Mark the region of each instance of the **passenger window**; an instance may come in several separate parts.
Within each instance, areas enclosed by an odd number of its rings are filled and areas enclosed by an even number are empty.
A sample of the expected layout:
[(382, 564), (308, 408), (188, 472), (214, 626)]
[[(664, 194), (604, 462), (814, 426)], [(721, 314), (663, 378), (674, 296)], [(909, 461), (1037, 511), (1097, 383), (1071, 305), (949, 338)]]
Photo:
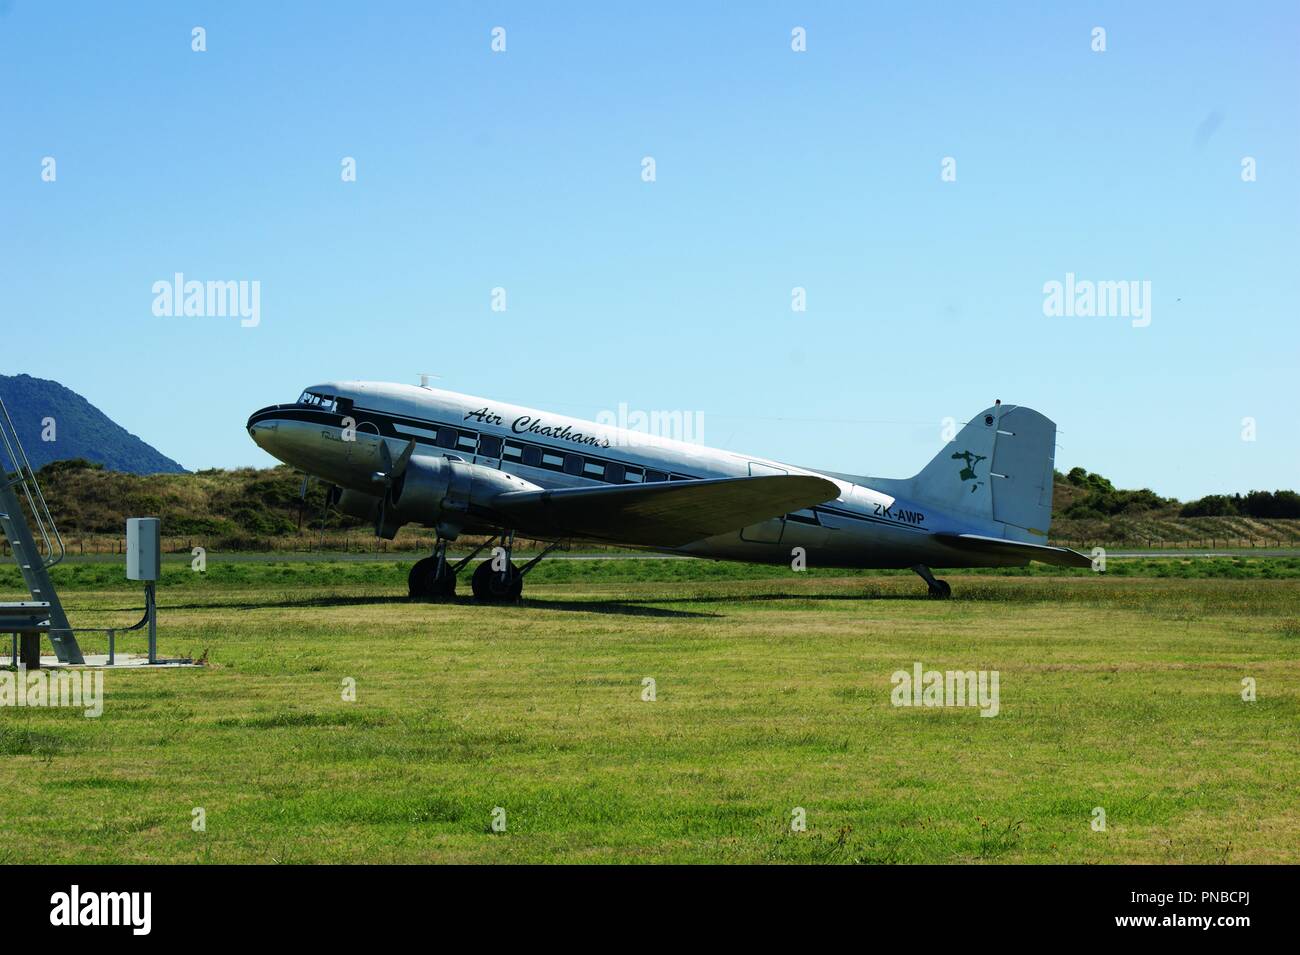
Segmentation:
[(498, 458), (502, 457), (502, 440), (501, 438), (484, 434), (479, 437), (479, 454), (487, 457)]
[(523, 448), (523, 463), (528, 466), (537, 467), (541, 465), (541, 452), (539, 448), (526, 444)]
[(624, 483), (624, 467), (621, 463), (611, 462), (606, 466), (605, 475), (605, 480), (614, 484)]
[(455, 429), (444, 427), (439, 427), (437, 431), (436, 443), (438, 447), (445, 449), (455, 449), (458, 435)]
[(576, 476), (580, 476), (583, 472), (583, 456), (575, 454), (569, 454), (564, 456), (564, 463), (563, 468), (565, 473)]
[(645, 473), (645, 482), (660, 482), (668, 480), (668, 476), (665, 472), (654, 470), (647, 470)]
[(560, 471), (564, 469), (564, 456), (555, 452), (545, 451), (541, 452), (541, 466), (550, 469)]
[(478, 436), (476, 432), (466, 431), (461, 431), (456, 446), (458, 450), (464, 451), (472, 454), (476, 452), (478, 444)]
[(674, 473), (670, 477), (670, 481), (685, 481), (693, 479), (684, 475)]
[(584, 464), (583, 475), (589, 478), (599, 480), (603, 480), (605, 476), (605, 465), (599, 462), (587, 460)]
[(632, 467), (625, 467), (624, 483), (641, 483), (643, 480), (643, 473), (640, 468)]
[(523, 458), (523, 450), (521, 446), (508, 442), (504, 442), (501, 454), (504, 459), (515, 461), (521, 461)]

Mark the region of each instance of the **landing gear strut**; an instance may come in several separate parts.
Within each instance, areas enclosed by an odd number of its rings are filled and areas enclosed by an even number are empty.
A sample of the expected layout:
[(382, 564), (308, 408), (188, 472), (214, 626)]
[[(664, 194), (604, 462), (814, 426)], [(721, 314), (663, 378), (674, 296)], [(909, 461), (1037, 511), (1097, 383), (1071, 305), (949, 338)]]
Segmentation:
[(511, 559), (514, 536), (513, 529), (502, 535), (502, 544), (503, 554), (500, 558), (495, 552), (491, 558), (480, 563), (473, 573), (471, 585), (475, 598), (483, 602), (512, 602), (518, 600), (522, 592), (523, 574)]
[(948, 599), (951, 595), (951, 588), (947, 581), (935, 578), (929, 568), (921, 564), (917, 564), (909, 569), (918, 574), (928, 585), (928, 596), (934, 599)]

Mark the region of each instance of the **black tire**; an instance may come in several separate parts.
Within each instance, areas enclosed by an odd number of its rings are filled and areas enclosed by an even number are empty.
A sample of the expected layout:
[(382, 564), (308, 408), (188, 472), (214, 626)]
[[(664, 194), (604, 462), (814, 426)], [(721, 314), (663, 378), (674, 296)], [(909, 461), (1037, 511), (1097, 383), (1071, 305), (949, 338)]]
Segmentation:
[(433, 558), (427, 557), (417, 561), (408, 572), (408, 593), (411, 598), (425, 597), (424, 578), (429, 566), (433, 562)]
[(431, 556), (417, 561), (408, 574), (408, 593), (412, 598), (423, 599), (449, 599), (455, 597), (456, 576), (444, 559), (441, 576), (437, 574), (438, 564), (437, 559)]
[(947, 599), (951, 597), (951, 588), (947, 581), (939, 579), (935, 581), (936, 586), (929, 589), (929, 597), (936, 599)]
[(516, 565), (510, 563), (504, 578), (501, 573), (493, 570), (491, 559), (481, 562), (472, 574), (471, 585), (474, 596), (480, 601), (496, 603), (517, 601), (521, 596), (523, 579)]

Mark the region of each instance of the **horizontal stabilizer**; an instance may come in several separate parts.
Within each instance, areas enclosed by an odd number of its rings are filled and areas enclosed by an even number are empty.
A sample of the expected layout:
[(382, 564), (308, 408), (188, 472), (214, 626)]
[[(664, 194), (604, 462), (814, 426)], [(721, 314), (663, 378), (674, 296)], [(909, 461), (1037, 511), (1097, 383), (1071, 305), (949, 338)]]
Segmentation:
[(1091, 567), (1093, 563), (1091, 558), (1072, 549), (969, 534), (958, 534), (941, 533), (934, 535), (935, 539), (945, 544), (969, 551), (1011, 558), (1019, 557), (1025, 560), (1031, 560), (1059, 566), (1074, 567)]
[(631, 484), (603, 487), (508, 492), (493, 498), (489, 505), (521, 533), (553, 538), (578, 538), (636, 545), (673, 547), (737, 530), (743, 527), (834, 499), (841, 493), (833, 482), (816, 476), (777, 475), (733, 478)]

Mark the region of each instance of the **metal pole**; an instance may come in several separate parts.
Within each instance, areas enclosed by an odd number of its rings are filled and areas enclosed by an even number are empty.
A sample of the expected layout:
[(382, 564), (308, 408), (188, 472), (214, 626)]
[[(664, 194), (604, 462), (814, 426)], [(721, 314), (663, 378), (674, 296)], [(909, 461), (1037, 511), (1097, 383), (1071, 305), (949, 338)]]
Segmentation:
[(36, 670), (41, 668), (40, 647), (40, 631), (29, 633), (25, 632), (21, 634), (21, 656), (22, 662), (28, 670)]
[(156, 627), (156, 617), (155, 586), (153, 580), (146, 583), (146, 593), (148, 621), (148, 663), (157, 664)]

